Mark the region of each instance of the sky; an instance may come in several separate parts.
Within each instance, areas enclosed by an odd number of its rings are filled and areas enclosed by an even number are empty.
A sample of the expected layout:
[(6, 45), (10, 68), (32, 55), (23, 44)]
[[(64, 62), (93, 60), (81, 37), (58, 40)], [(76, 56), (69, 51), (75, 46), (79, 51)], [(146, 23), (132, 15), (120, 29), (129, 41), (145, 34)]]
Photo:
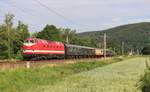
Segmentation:
[(13, 13), (15, 15), (14, 19), (14, 23), (17, 24), (17, 21), (20, 20), (26, 24), (28, 24), (30, 32), (34, 32), (41, 31), (46, 24), (50, 24), (55, 25), (58, 27), (76, 29), (78, 33), (79, 32), (93, 31), (102, 30), (121, 25), (140, 22), (150, 22), (150, 0), (0, 0), (0, 24), (2, 24), (3, 23), (5, 14), (9, 13)]

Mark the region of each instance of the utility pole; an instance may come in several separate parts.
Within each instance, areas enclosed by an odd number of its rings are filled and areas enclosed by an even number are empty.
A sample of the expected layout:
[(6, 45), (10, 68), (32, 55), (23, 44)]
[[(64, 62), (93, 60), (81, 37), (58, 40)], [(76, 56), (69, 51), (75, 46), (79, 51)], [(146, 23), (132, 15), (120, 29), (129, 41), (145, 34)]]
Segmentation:
[(122, 40), (122, 55), (124, 55), (124, 42)]
[(69, 44), (69, 37), (68, 39), (69, 32), (66, 36), (66, 43)]
[(113, 50), (116, 55), (116, 48), (114, 46)]
[(139, 50), (138, 48), (137, 51), (137, 55), (140, 55)]
[(104, 42), (104, 59), (106, 59), (106, 51), (107, 47), (106, 40), (106, 33), (104, 33), (104, 40), (103, 38)]
[(71, 31), (70, 29), (64, 29), (65, 33), (65, 35), (66, 39), (65, 39), (67, 44), (69, 44), (69, 38)]

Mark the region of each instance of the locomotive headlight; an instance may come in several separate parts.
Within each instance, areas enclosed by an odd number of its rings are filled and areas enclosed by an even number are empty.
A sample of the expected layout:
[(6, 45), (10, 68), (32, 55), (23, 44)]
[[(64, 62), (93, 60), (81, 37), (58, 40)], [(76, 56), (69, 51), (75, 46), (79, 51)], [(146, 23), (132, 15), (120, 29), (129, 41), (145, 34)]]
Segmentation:
[(27, 46), (31, 46), (35, 44), (33, 43), (25, 43), (22, 45)]

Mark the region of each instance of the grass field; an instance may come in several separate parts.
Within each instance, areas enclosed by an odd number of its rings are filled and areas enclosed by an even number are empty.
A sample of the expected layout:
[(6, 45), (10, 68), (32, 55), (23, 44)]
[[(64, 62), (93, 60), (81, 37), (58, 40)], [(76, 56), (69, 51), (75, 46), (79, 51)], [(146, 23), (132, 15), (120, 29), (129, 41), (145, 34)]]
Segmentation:
[[(36, 68), (25, 69), (7, 70), (3, 70), (5, 71), (0, 70), (0, 92), (26, 92), (31, 91), (38, 92), (34, 90), (43, 86), (51, 86), (59, 84), (60, 82), (65, 80), (65, 78), (69, 78), (68, 77), (73, 75), (84, 71), (88, 71), (98, 67), (102, 67), (107, 65), (110, 64), (117, 62), (122, 61), (123, 58), (115, 58), (104, 61), (102, 60), (92, 60), (92, 62), (87, 62), (77, 61), (77, 63), (73, 64), (69, 64), (54, 66), (55, 67), (47, 66)], [(39, 90), (41, 90), (40, 88)]]
[(102, 67), (98, 68), (92, 70), (87, 72), (83, 72), (66, 78), (62, 81), (54, 85), (48, 85), (42, 86), (44, 85), (39, 86), (38, 85), (36, 89), (30, 89), (26, 92), (139, 92), (141, 91), (137, 88), (137, 84), (139, 80), (141, 75), (144, 73), (145, 67), (145, 62), (144, 62), (146, 58), (139, 57), (131, 59), (127, 60), (126, 60), (122, 62), (116, 63)]

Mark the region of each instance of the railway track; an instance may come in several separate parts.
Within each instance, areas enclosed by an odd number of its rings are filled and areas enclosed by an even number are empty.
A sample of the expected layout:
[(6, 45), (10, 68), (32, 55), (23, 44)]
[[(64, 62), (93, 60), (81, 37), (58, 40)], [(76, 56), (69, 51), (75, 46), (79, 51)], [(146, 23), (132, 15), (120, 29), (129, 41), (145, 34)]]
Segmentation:
[(0, 69), (3, 70), (11, 69), (24, 68), (33, 68), (38, 67), (44, 65), (50, 64), (53, 65), (57, 64), (61, 64), (65, 62), (64, 60), (51, 60), (47, 61), (24, 61), (10, 62), (1, 62), (0, 65)]
[(85, 61), (83, 60), (90, 61), (96, 59), (103, 59), (101, 58), (86, 58), (84, 59), (73, 59), (59, 60), (49, 60), (35, 61), (24, 61), (10, 62), (0, 62), (0, 70), (5, 70), (9, 69), (7, 70), (22, 68), (32, 68), (39, 67), (45, 65), (56, 66), (62, 64), (66, 64), (75, 63), (75, 61)]

